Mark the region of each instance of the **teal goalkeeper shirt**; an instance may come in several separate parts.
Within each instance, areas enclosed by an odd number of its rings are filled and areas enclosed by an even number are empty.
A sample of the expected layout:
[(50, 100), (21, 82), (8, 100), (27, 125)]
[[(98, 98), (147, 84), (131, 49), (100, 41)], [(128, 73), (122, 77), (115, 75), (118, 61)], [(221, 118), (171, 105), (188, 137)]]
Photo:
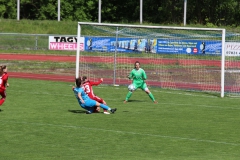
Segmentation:
[(143, 81), (147, 79), (147, 76), (145, 72), (142, 68), (139, 68), (139, 70), (137, 70), (134, 68), (130, 73), (129, 78), (132, 79), (133, 79), (133, 83), (139, 85), (143, 84), (145, 82)]

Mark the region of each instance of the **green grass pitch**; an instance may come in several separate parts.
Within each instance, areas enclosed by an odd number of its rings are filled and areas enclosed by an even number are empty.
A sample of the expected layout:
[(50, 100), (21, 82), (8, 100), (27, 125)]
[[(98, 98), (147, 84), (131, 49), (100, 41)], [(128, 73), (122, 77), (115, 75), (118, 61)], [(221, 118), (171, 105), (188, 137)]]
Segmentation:
[(124, 104), (123, 101), (128, 91), (126, 86), (117, 87), (101, 85), (94, 88), (94, 92), (105, 100), (110, 107), (118, 109), (116, 113), (108, 115), (100, 113), (88, 115), (78, 104), (76, 99), (73, 94), (71, 87), (74, 83), (9, 78), (10, 87), (7, 90), (7, 98), (4, 104), (0, 108), (0, 152), (0, 160), (88, 160), (92, 159), (97, 160), (201, 160), (239, 160), (240, 154), (240, 99), (228, 97), (220, 98), (219, 95), (209, 93), (173, 90), (168, 90), (157, 88), (150, 88), (156, 99), (160, 103), (154, 104), (146, 94), (140, 90), (136, 91), (131, 98), (129, 103)]

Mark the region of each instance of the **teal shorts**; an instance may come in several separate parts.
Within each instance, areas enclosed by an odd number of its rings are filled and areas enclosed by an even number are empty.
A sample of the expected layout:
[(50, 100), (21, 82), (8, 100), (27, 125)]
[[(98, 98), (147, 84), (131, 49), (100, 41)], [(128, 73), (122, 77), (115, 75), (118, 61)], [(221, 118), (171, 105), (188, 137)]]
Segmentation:
[(91, 112), (91, 114), (94, 110), (97, 102), (96, 101), (89, 98), (90, 99), (85, 100), (85, 103), (83, 103), (79, 102), (80, 106), (85, 109)]

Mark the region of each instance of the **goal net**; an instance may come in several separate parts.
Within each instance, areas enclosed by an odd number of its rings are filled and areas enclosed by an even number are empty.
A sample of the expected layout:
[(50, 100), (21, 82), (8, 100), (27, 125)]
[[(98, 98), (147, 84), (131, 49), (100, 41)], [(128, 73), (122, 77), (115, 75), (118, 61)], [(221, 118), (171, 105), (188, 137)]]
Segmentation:
[[(78, 41), (76, 57), (76, 77), (85, 75), (94, 80), (103, 78), (105, 84), (122, 85), (128, 85), (132, 82), (127, 79), (127, 76), (134, 67), (135, 61), (139, 61), (142, 67), (146, 72), (148, 78), (146, 82), (148, 86), (175, 89), (195, 90), (221, 93), (222, 98), (224, 95), (224, 68), (225, 56), (224, 51), (225, 47), (225, 29), (209, 28), (172, 27), (162, 26), (125, 25), (121, 24), (89, 23), (85, 22), (78, 22)], [(227, 90), (230, 92), (235, 90)]]
[(240, 97), (240, 34), (238, 33), (227, 32), (226, 34), (225, 51), (225, 95), (234, 96)]

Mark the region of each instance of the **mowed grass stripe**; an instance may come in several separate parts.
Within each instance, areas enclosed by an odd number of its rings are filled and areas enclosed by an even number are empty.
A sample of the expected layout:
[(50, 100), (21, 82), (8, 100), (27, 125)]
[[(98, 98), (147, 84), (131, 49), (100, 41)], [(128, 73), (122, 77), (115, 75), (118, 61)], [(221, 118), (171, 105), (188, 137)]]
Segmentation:
[(162, 135), (145, 134), (141, 133), (130, 132), (115, 130), (109, 130), (98, 128), (92, 128), (80, 126), (69, 126), (65, 125), (47, 124), (35, 123), (23, 122), (5, 121), (0, 121), (2, 123), (20, 124), (32, 125), (45, 126), (57, 127), (70, 128), (82, 129), (86, 130), (90, 130), (106, 132), (110, 132), (124, 134), (130, 134), (142, 136), (158, 137), (161, 138), (176, 139), (180, 140), (193, 141), (200, 142), (211, 143), (222, 144), (227, 145), (240, 146), (240, 143), (223, 142), (210, 140), (205, 140), (190, 138), (181, 137), (177, 137)]

